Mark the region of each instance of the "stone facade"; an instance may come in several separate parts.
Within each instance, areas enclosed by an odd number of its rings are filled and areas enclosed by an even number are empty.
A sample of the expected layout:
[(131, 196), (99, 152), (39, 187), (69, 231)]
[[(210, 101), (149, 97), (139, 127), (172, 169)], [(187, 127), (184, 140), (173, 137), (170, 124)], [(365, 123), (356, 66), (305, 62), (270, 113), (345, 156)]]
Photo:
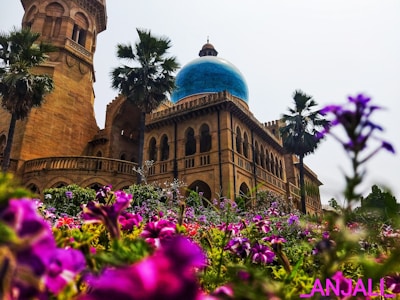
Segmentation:
[[(11, 169), (27, 187), (39, 194), (45, 189), (75, 183), (85, 187), (96, 187), (112, 183), (114, 189), (121, 189), (136, 182), (136, 174), (133, 170), (138, 157), (138, 146), (140, 111), (120, 95), (107, 105), (105, 128), (100, 130), (96, 124), (93, 107), (94, 101), (93, 83), (95, 79), (93, 61), (97, 35), (106, 28), (106, 12), (105, 1), (87, 0), (21, 0), (24, 8), (23, 24), (42, 34), (41, 38), (59, 47), (59, 51), (52, 54), (49, 61), (36, 71), (52, 75), (55, 83), (55, 91), (47, 96), (43, 106), (32, 111), (27, 120), (18, 121), (11, 156)], [(279, 121), (261, 123), (253, 116), (246, 102), (226, 91), (188, 96), (176, 103), (166, 102), (146, 117), (144, 160), (155, 161), (149, 171), (148, 181), (162, 183), (176, 178), (186, 183), (189, 190), (202, 191), (207, 199), (222, 196), (233, 198), (244, 196), (254, 200), (257, 190), (271, 190), (300, 208), (297, 160), (291, 155), (285, 154), (279, 135)], [(306, 182), (318, 192), (307, 194), (307, 212), (312, 213), (321, 213), (321, 207), (318, 189), (320, 183), (316, 174), (306, 167)], [(8, 113), (0, 109), (0, 147), (5, 144), (10, 118)]]

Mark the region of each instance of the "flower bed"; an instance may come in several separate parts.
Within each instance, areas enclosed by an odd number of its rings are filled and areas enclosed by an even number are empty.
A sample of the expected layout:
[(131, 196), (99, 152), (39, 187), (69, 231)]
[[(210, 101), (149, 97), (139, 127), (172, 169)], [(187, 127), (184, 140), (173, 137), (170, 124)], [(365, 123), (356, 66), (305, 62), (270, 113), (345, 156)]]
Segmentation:
[[(363, 219), (351, 210), (351, 206), (358, 198), (356, 187), (363, 179), (359, 168), (381, 148), (394, 151), (387, 141), (365, 156), (361, 155), (366, 148), (366, 143), (373, 131), (380, 128), (368, 120), (375, 106), (369, 106), (369, 99), (360, 95), (349, 102), (355, 105), (354, 112), (334, 105), (324, 111), (333, 112), (337, 119), (333, 124), (343, 125), (351, 141), (342, 142), (353, 163), (354, 173), (347, 177), (346, 195), (349, 205), (332, 214), (312, 219), (286, 207), (284, 199), (267, 192), (265, 197), (249, 208), (238, 207), (235, 201), (224, 198), (208, 202), (199, 194), (192, 192), (188, 198), (181, 195), (182, 182), (166, 183), (163, 188), (151, 185), (133, 186), (125, 191), (114, 191), (108, 186), (102, 188), (94, 195), (90, 191), (74, 186), (47, 191), (42, 203), (14, 185), (9, 175), (0, 175), (0, 299), (72, 299), (85, 300), (108, 299), (294, 299), (304, 298), (321, 299), (342, 299), (395, 298), (400, 291), (400, 232), (397, 220), (393, 220), (371, 224), (370, 219)], [(326, 133), (333, 129), (326, 127)]]

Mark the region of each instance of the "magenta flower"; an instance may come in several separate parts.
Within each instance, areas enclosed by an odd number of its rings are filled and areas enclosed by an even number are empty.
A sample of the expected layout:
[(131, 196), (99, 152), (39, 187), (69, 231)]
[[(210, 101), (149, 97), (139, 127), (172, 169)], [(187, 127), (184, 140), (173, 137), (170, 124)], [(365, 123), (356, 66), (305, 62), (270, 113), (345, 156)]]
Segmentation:
[(173, 223), (163, 219), (156, 221), (152, 222), (148, 222), (145, 226), (140, 236), (145, 239), (145, 241), (156, 248), (160, 247), (161, 243), (175, 235), (176, 231), (176, 225)]
[(245, 258), (249, 256), (251, 246), (249, 240), (246, 238), (239, 237), (235, 237), (229, 241), (225, 248), (225, 250), (229, 250), (230, 251), (236, 255), (242, 258)]
[(257, 227), (261, 232), (266, 233), (270, 232), (271, 230), (271, 221), (267, 219), (265, 219), (258, 221), (256, 224)]
[(286, 240), (282, 237), (274, 235), (268, 237), (266, 237), (261, 240), (266, 241), (270, 243), (271, 245), (282, 244), (286, 242)]
[[(36, 206), (35, 202), (29, 199), (11, 199), (6, 207), (0, 210), (0, 221), (9, 226), (16, 234), (17, 238), (12, 240), (6, 241), (5, 245), (10, 248), (15, 256), (18, 270), (23, 270), (22, 273), (17, 272), (11, 281), (13, 293), (19, 294), (17, 299), (46, 299), (45, 295), (47, 291), (57, 294), (69, 283), (74, 279), (75, 275), (81, 271), (85, 265), (85, 261), (82, 253), (77, 250), (70, 249), (66, 250), (57, 248), (49, 225), (36, 210)], [(32, 282), (32, 277), (38, 280)]]
[(112, 186), (110, 185), (106, 185), (99, 189), (96, 193), (96, 200), (101, 203), (106, 203), (106, 198), (108, 198), (111, 194), (112, 190)]
[(129, 206), (133, 196), (122, 191), (118, 191), (114, 193), (116, 198), (114, 203), (110, 205), (102, 204), (98, 202), (91, 201), (87, 204), (83, 206), (83, 213), (82, 218), (88, 223), (101, 223), (105, 225), (110, 234), (112, 238), (118, 238), (120, 235), (120, 230), (119, 226), (118, 219), (122, 212)]
[(121, 268), (106, 269), (100, 276), (89, 276), (87, 280), (89, 287), (89, 293), (77, 299), (82, 300), (119, 299), (130, 300), (177, 299), (202, 299), (202, 294), (198, 285), (194, 271), (197, 268), (205, 267), (205, 256), (199, 247), (186, 238), (179, 236), (175, 236), (165, 243), (152, 255), (133, 265), (127, 267)]
[(231, 233), (231, 235), (235, 235), (239, 233), (244, 227), (244, 225), (241, 221), (240, 223), (227, 223), (229, 224), (223, 223), (216, 227), (221, 230), (225, 230)]
[(121, 213), (122, 214), (118, 217), (118, 221), (121, 225), (121, 229), (125, 231), (130, 231), (135, 227), (139, 227), (140, 223), (143, 219), (139, 214), (133, 214), (125, 211)]
[(224, 286), (217, 287), (212, 293), (212, 295), (217, 297), (217, 299), (233, 299), (234, 297), (234, 292), (231, 286), (227, 285), (222, 285)]
[(395, 273), (395, 274), (388, 276), (387, 276), (384, 278), (386, 287), (388, 290), (396, 294), (399, 294), (400, 292), (400, 275), (399, 273)]
[(62, 291), (64, 287), (75, 279), (76, 275), (84, 269), (86, 264), (85, 259), (82, 253), (78, 250), (69, 248), (67, 249), (55, 249), (51, 255), (52, 256), (47, 257), (48, 261), (48, 268), (45, 277), (45, 282), (46, 286), (52, 293), (57, 294)]
[(257, 241), (253, 246), (250, 251), (251, 253), (251, 258), (253, 263), (267, 264), (273, 262), (275, 255), (275, 254), (268, 246), (260, 244)]

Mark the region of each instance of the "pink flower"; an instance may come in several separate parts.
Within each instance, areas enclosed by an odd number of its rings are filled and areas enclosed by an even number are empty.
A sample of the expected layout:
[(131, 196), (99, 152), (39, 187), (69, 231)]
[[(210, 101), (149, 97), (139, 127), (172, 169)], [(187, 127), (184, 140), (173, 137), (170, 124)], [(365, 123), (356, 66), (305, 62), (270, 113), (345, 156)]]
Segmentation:
[(81, 300), (119, 299), (132, 300), (177, 299), (207, 299), (201, 291), (198, 285), (194, 271), (197, 268), (201, 268), (205, 266), (206, 257), (198, 246), (182, 236), (176, 236), (165, 242), (154, 254), (133, 265), (121, 268), (113, 268), (107, 269), (99, 276), (89, 276), (87, 280), (89, 287), (89, 293), (77, 299)]
[(147, 223), (142, 232), (140, 236), (144, 238), (146, 242), (157, 248), (161, 245), (162, 241), (164, 241), (172, 237), (176, 232), (176, 225), (173, 223), (163, 219), (156, 221)]

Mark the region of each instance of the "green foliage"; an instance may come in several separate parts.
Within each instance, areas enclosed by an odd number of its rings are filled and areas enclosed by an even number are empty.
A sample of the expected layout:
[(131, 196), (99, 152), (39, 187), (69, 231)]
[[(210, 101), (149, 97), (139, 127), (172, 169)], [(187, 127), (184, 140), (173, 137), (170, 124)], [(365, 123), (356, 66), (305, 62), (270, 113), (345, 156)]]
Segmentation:
[(361, 199), (361, 207), (356, 212), (362, 213), (366, 213), (370, 212), (377, 215), (377, 216), (381, 217), (382, 221), (385, 222), (395, 218), (398, 218), (400, 210), (399, 209), (399, 205), (397, 202), (395, 197), (389, 192), (385, 192), (380, 189), (377, 185), (372, 185), (372, 192), (365, 198)]
[[(66, 214), (71, 216), (75, 216), (82, 211), (81, 205), (86, 204), (90, 201), (96, 199), (96, 193), (93, 189), (87, 188), (82, 188), (75, 184), (74, 184), (59, 188), (53, 188), (47, 189), (43, 191), (44, 197), (43, 201), (46, 206), (55, 208), (58, 214)], [(72, 197), (70, 198), (67, 196), (70, 192)]]
[(139, 205), (141, 205), (143, 202), (155, 200), (159, 200), (164, 197), (161, 193), (162, 191), (160, 188), (155, 185), (151, 184), (136, 184), (128, 187), (129, 188), (124, 191), (127, 193), (132, 195), (133, 197), (132, 206)]
[(341, 207), (340, 206), (335, 198), (331, 198), (328, 202), (329, 206), (336, 210), (336, 211), (340, 211), (341, 209)]
[(25, 189), (23, 188), (17, 183), (12, 174), (8, 173), (4, 173), (0, 172), (0, 208), (8, 202), (8, 200), (15, 198), (32, 197), (33, 195)]

